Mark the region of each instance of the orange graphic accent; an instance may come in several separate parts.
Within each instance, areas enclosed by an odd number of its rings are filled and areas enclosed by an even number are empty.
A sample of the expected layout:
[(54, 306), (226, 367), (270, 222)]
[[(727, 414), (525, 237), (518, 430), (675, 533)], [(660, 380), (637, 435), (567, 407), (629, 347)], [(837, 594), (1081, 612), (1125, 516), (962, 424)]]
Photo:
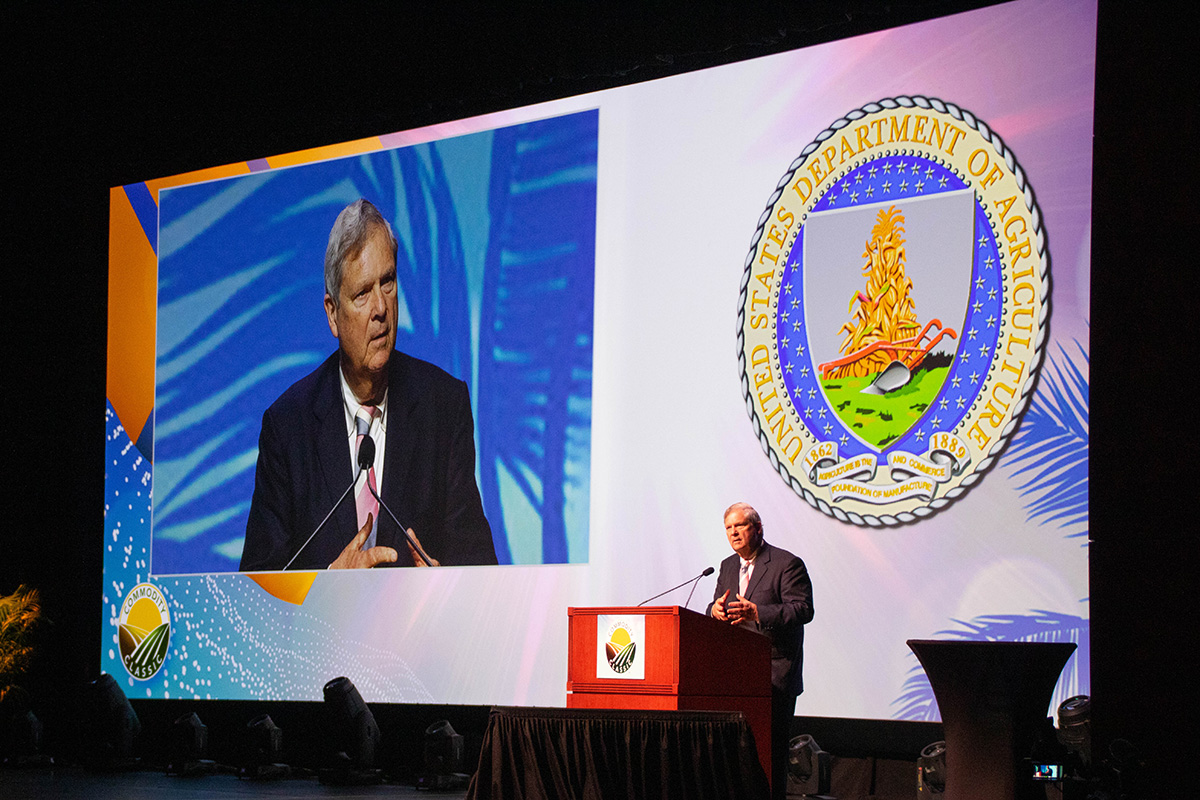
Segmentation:
[(244, 162), (203, 169), (163, 178), (145, 181), (146, 185), (156, 203), (158, 202), (158, 194), (160, 190), (193, 183), (250, 174), (249, 166)]
[(377, 151), (385, 148), (380, 137), (371, 137), (354, 141), (339, 144), (313, 148), (267, 158), (268, 165), (272, 168), (277, 168), (302, 164)]
[(107, 396), (131, 440), (136, 442), (153, 407), (155, 350), (157, 260), (153, 250), (122, 187), (110, 188), (108, 336), (108, 357), (106, 383)]
[(317, 576), (317, 572), (275, 572), (251, 574), (247, 576), (270, 594), (283, 601), (297, 605), (302, 605)]

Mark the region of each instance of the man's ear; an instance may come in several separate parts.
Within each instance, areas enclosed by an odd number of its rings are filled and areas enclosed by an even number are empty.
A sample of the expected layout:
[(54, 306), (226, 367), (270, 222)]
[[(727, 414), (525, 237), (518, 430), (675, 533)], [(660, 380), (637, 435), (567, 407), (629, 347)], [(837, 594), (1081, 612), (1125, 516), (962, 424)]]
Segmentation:
[(338, 332), (336, 317), (336, 306), (332, 297), (327, 293), (324, 298), (324, 305), (328, 324), (331, 332), (334, 338), (340, 338)]

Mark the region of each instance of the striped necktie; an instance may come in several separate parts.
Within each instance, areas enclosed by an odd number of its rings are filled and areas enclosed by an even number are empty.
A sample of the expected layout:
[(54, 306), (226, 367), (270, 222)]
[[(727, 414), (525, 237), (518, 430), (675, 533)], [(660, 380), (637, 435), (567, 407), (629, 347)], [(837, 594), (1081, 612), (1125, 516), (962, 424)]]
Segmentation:
[[(356, 495), (357, 518), (359, 530), (365, 524), (368, 514), (372, 515), (373, 521), (372, 529), (362, 549), (367, 549), (376, 545), (379, 504), (373, 495), (371, 489), (377, 490), (374, 463), (367, 469), (367, 479)], [(371, 424), (379, 409), (373, 406), (362, 406), (356, 414), (355, 421), (357, 435), (355, 449), (356, 455), (364, 439), (369, 433)]]

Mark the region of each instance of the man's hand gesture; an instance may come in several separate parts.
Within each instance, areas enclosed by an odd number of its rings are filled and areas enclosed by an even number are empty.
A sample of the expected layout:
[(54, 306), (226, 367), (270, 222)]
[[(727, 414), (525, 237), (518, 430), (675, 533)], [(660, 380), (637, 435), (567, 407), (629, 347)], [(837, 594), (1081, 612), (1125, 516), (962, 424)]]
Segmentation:
[(361, 549), (371, 531), (373, 523), (373, 515), (368, 514), (365, 524), (343, 550), (335, 561), (329, 565), (328, 569), (360, 569), (371, 568), (381, 563), (395, 562), (398, 558), (396, 550), (390, 547), (382, 546), (373, 547), (365, 551)]

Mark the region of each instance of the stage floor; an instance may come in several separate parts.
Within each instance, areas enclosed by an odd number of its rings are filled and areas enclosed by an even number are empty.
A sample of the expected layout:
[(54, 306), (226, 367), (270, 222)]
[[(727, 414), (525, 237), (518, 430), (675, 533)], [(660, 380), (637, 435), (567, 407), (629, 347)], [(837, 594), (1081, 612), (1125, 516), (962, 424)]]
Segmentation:
[(431, 797), (459, 800), (467, 795), (465, 789), (450, 791), (420, 791), (410, 785), (388, 784), (366, 787), (321, 785), (314, 776), (272, 781), (256, 781), (240, 780), (233, 775), (217, 774), (191, 778), (183, 778), (152, 771), (101, 774), (74, 767), (60, 769), (40, 768), (0, 770), (0, 798), (10, 800), (203, 800), (228, 797), (293, 798), (335, 797), (340, 799), (398, 797)]

